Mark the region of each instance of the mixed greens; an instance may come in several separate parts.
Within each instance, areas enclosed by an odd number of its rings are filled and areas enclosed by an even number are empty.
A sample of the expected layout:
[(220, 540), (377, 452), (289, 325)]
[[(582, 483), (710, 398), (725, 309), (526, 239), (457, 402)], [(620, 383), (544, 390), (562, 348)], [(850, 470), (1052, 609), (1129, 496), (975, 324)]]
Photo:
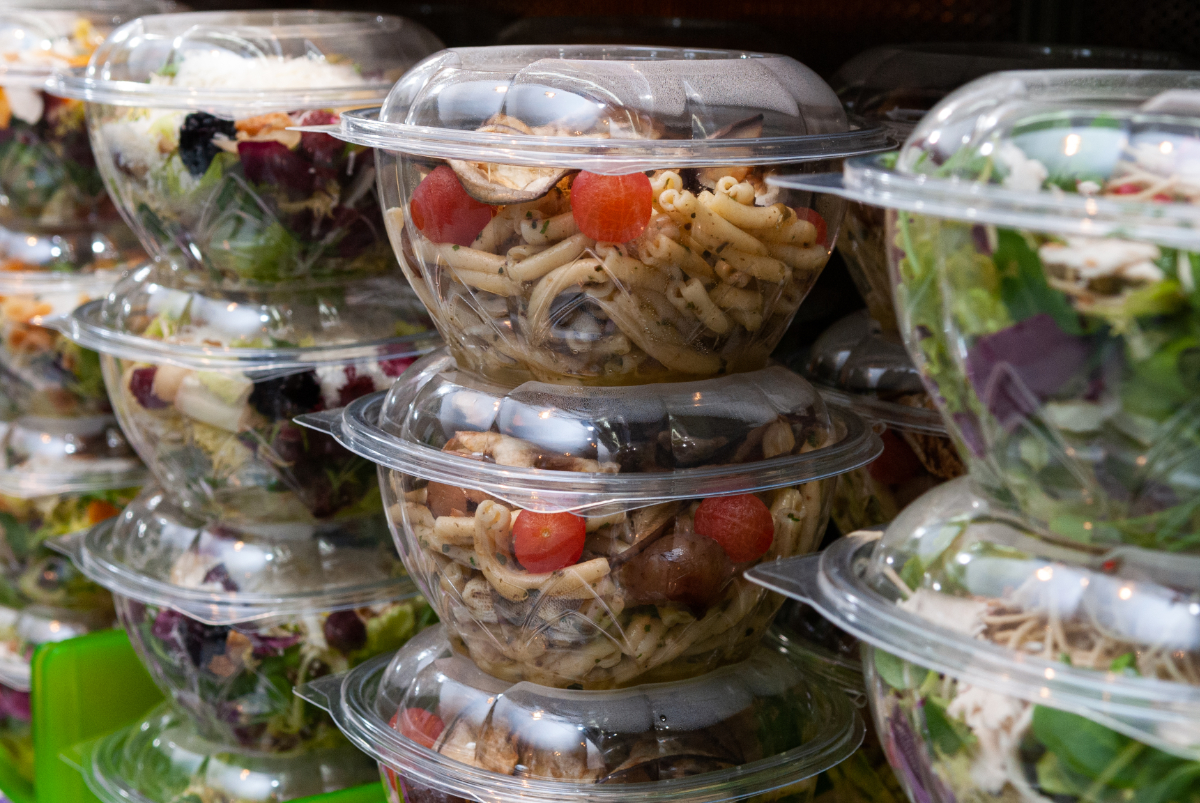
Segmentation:
[[(118, 616), (156, 681), (196, 722), (200, 733), (223, 744), (270, 752), (290, 751), (302, 747), (333, 746), (342, 738), (327, 715), (292, 693), (293, 687), (330, 673), (342, 672), (375, 655), (398, 649), (417, 631), (437, 620), (422, 599), (388, 602), (355, 609), (278, 618), (264, 624), (206, 625), (175, 610), (118, 597)], [(216, 564), (204, 576), (203, 584), (219, 590), (239, 590), (222, 564)]]

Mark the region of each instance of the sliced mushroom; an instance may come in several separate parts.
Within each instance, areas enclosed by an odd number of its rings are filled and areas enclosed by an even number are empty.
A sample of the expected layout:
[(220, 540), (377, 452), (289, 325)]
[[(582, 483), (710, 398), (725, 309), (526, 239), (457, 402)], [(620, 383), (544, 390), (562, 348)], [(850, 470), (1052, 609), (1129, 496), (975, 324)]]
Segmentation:
[(647, 740), (635, 745), (626, 761), (600, 779), (597, 783), (639, 783), (687, 777), (736, 766), (737, 760), (731, 756), (722, 756), (714, 750), (695, 745)]
[(758, 114), (730, 124), (709, 135), (706, 139), (728, 139), (759, 138), (763, 133), (764, 114)]
[(546, 196), (565, 176), (575, 171), (563, 168), (532, 167), (484, 162), (472, 162), (449, 160), (449, 164), (470, 196), (477, 200), (490, 205), (504, 205), (530, 202)]

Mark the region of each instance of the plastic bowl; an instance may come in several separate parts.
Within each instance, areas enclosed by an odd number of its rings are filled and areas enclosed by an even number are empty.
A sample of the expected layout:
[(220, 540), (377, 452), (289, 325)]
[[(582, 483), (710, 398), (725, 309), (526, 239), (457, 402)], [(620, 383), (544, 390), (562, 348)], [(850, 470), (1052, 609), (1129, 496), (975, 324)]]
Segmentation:
[(393, 388), (386, 399), (363, 399), (348, 407), (333, 427), (344, 444), (381, 464), (386, 507), (398, 550), (410, 574), (438, 612), (456, 645), (493, 676), (556, 686), (600, 689), (691, 676), (746, 657), (769, 625), (780, 600), (752, 589), (739, 575), (748, 566), (817, 549), (825, 529), (833, 484), (829, 478), (871, 460), (879, 450), (872, 432), (853, 413), (828, 409), (806, 381), (782, 368), (699, 382), (588, 390), (531, 382), (511, 390), (451, 369), (452, 359), (442, 353), (417, 364)]
[(920, 376), (896, 336), (887, 334), (868, 309), (849, 315), (826, 330), (811, 347), (804, 372), (828, 399), (852, 408), (876, 427), (885, 447), (877, 461), (839, 476), (830, 517), (842, 534), (890, 522), (911, 502), (936, 485), (963, 475), (966, 470), (929, 395), (925, 391)]
[(778, 652), (758, 649), (743, 663), (691, 680), (603, 692), (560, 691), (527, 683), (509, 684), (486, 675), (451, 647), (440, 627), (423, 633), (388, 661), (381, 658), (346, 675), (313, 682), (299, 693), (328, 708), (350, 740), (378, 761), (390, 802), (473, 800), (481, 792), (496, 801), (549, 801), (569, 798), (611, 801), (630, 799), (710, 801), (767, 800), (807, 803), (813, 799), (817, 774), (850, 756), (862, 740), (861, 724), (852, 705), (838, 689), (808, 672), (804, 664)]
[(0, 272), (0, 420), (11, 420), (21, 415), (48, 417), (76, 417), (112, 413), (103, 383), (98, 355), (65, 339), (52, 326), (55, 319), (68, 314), (80, 304), (105, 296), (120, 276), (119, 272), (109, 270), (89, 272), (84, 275), (57, 273), (45, 270), (29, 271)]
[(892, 765), (913, 800), (950, 801), (1054, 800), (1112, 802), (1151, 795), (1178, 801), (1194, 796), (1200, 763), (1200, 672), (1200, 607), (1197, 603), (1197, 558), (1123, 547), (1104, 552), (1051, 544), (976, 494), (965, 477), (931, 491), (893, 522), (882, 539), (863, 533), (835, 542), (820, 558), (755, 569), (752, 580), (809, 602), (831, 622), (865, 641), (864, 666), (876, 725)]
[(85, 100), (93, 148), (109, 191), (150, 254), (167, 261), (183, 278), (232, 286), (254, 286), (388, 272), (395, 267), (383, 229), (375, 187), (375, 161), (368, 149), (346, 145), (323, 133), (291, 131), (292, 126), (336, 122), (339, 109), (380, 103), (394, 79), (441, 44), (422, 26), (393, 16), (329, 11), (254, 11), (170, 14), (142, 18), (124, 25), (93, 54), (87, 69), (61, 76), (57, 92)]
[(193, 720), (199, 733), (219, 743), (248, 750), (279, 752), (328, 743), (336, 734), (325, 714), (292, 696), (293, 686), (330, 672), (343, 671), (374, 655), (396, 649), (432, 618), (391, 551), (385, 522), (380, 515), (326, 525), (266, 525), (238, 527), (225, 523), (203, 523), (190, 517), (154, 488), (135, 500), (120, 517), (59, 543), (88, 577), (113, 591), (119, 619), (155, 682)]
[(84, 305), (64, 324), (71, 338), (101, 352), (105, 380), (118, 418), (133, 445), (162, 484), (199, 515), (278, 521), (319, 520), (379, 511), (378, 485), (373, 465), (338, 446), (331, 437), (304, 431), (291, 420), (299, 414), (335, 407), (389, 386), (416, 357), (432, 349), (437, 337), (424, 329), (426, 316), (402, 279), (381, 277), (307, 292), (276, 291), (271, 293), (189, 292), (158, 284), (156, 269), (146, 268), (125, 280), (106, 301)]
[(507, 384), (538, 381), (615, 385), (692, 379), (761, 368), (824, 266), (842, 220), (842, 201), (805, 192), (770, 192), (764, 178), (780, 170), (809, 171), (848, 154), (880, 149), (883, 132), (850, 130), (833, 93), (813, 72), (787, 57), (728, 51), (596, 46), (510, 47), (451, 49), (429, 57), (398, 82), (380, 111), (343, 114), (337, 136), (376, 148), (389, 233), (397, 256), (462, 367)]
[(173, 5), (165, 0), (11, 0), (0, 13), (0, 170), (0, 270), (42, 270), (75, 271), (111, 267), (141, 254), (134, 237), (122, 221), (106, 192), (90, 146), (82, 103), (46, 91), (47, 82), (56, 71), (84, 65), (93, 51), (117, 25), (139, 15), (165, 11)]

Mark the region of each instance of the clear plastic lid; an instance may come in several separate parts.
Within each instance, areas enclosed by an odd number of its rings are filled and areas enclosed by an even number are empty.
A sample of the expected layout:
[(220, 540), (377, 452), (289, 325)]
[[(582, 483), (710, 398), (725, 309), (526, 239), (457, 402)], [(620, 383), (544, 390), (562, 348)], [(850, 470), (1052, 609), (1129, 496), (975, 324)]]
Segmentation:
[(0, 494), (24, 498), (119, 489), (140, 485), (148, 479), (146, 469), (133, 451), (114, 418), (108, 414), (64, 418), (27, 415), (20, 417), (9, 424), (0, 436)]
[(455, 369), (452, 357), (437, 351), (411, 367), (385, 396), (364, 397), (341, 411), (302, 417), (299, 422), (332, 432), (345, 447), (386, 467), (428, 480), (482, 491), (521, 508), (543, 511), (589, 511), (589, 516), (628, 511), (658, 502), (761, 491), (826, 478), (871, 462), (880, 450), (878, 438), (852, 411), (826, 405), (807, 380), (781, 367), (708, 380), (627, 387), (575, 387), (535, 382), (508, 389)]
[(422, 304), (400, 276), (382, 276), (296, 289), (238, 291), (207, 287), (178, 287), (162, 269), (150, 264), (126, 276), (104, 299), (78, 307), (69, 318), (51, 323), (84, 347), (124, 359), (147, 361), (200, 370), (253, 371), (265, 375), (362, 360), (410, 359), (433, 350), (438, 340)]
[(49, 75), (57, 70), (86, 65), (91, 55), (117, 25), (141, 15), (162, 13), (173, 9), (176, 5), (170, 0), (6, 0), (0, 11), (0, 85), (6, 89), (18, 87), (40, 90)]
[(780, 562), (755, 568), (746, 576), (770, 588), (809, 602), (836, 625), (887, 652), (975, 686), (1079, 714), (1156, 748), (1196, 760), (1200, 755), (1200, 621), (1200, 561), (1194, 557), (1123, 547), (1105, 551), (1053, 543), (993, 509), (965, 478), (938, 487), (905, 510), (882, 537), (864, 532), (838, 541), (817, 559)]
[(939, 414), (931, 405), (920, 375), (898, 338), (887, 336), (865, 309), (845, 317), (827, 329), (812, 345), (805, 372), (820, 388), (823, 395), (855, 408), (862, 416), (902, 429), (944, 435), (946, 431)]
[(111, 608), (98, 610), (78, 609), (61, 609), (43, 605), (31, 605), (20, 609), (0, 608), (0, 633), (8, 633), (9, 639), (0, 642), (0, 684), (21, 691), (30, 691), (30, 661), (37, 645), (62, 641), (114, 625), (114, 617)]
[(63, 760), (82, 773), (90, 791), (104, 803), (159, 803), (200, 800), (217, 802), (263, 803), (313, 797), (379, 780), (375, 764), (357, 750), (341, 741), (329, 746), (278, 753), (243, 750), (202, 737), (189, 717), (165, 704), (146, 715), (144, 719), (88, 745), (79, 746), (63, 755)]
[[(815, 73), (789, 57), (737, 51), (586, 45), (453, 48), (427, 58), (395, 85), (379, 112), (343, 114), (337, 135), (349, 141), (404, 153), (449, 159), (460, 172), (478, 162), (534, 167), (553, 166), (615, 175), (664, 167), (779, 163), (831, 158), (878, 150), (887, 145), (882, 129), (851, 129), (834, 93)], [(506, 186), (551, 177), (535, 170), (536, 175), (503, 177)]]
[(749, 660), (688, 681), (645, 685), (617, 691), (558, 690), (527, 683), (507, 684), (482, 673), (466, 657), (453, 653), (441, 627), (423, 631), (391, 658), (374, 659), (346, 675), (320, 679), (298, 690), (303, 697), (328, 709), (350, 741), (412, 784), (419, 784), (443, 794), (466, 798), (505, 801), (614, 801), (632, 798), (697, 803), (734, 800), (787, 788), (841, 762), (859, 747), (864, 728), (846, 696), (778, 652), (760, 649)]
[(1068, 235), (1146, 240), (1165, 246), (1197, 249), (1200, 210), (1195, 178), (1200, 139), (1200, 72), (1164, 71), (1064, 70), (997, 73), (966, 85), (943, 100), (917, 126), (899, 154), (850, 160), (841, 176), (769, 178), (769, 182), (788, 188), (830, 192), (867, 204), (974, 223)]
[(223, 11), (164, 14), (136, 19), (117, 29), (93, 54), (86, 69), (62, 76), (57, 90), (66, 96), (108, 104), (199, 110), (226, 116), (365, 105), (381, 102), (392, 85), (409, 67), (441, 47), (440, 41), (421, 25), (398, 17), (370, 13), (305, 10), (257, 11)]
[(1038, 44), (970, 42), (966, 43), (920, 43), (882, 46), (862, 52), (840, 67), (830, 82), (850, 115), (882, 122), (905, 138), (929, 110), (951, 92), (970, 81), (992, 73), (1017, 70), (1115, 69), (1170, 70), (1194, 67), (1195, 61), (1173, 53), (1112, 48)]
[(209, 625), (225, 625), (352, 608), (411, 597), (417, 593), (393, 551), (387, 526), (382, 514), (319, 524), (238, 524), (199, 521), (179, 508), (170, 496), (157, 488), (148, 488), (119, 515), (86, 531), (55, 540), (53, 546), (68, 555), (90, 579), (114, 592), (147, 604), (170, 608)]

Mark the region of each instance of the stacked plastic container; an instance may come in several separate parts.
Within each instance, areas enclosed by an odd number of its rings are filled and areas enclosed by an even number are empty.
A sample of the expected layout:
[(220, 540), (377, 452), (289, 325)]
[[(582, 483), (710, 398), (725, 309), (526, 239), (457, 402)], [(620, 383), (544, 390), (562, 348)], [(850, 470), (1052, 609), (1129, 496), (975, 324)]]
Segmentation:
[(761, 646), (782, 599), (748, 585), (743, 570), (816, 550), (825, 530), (835, 477), (878, 456), (878, 438), (853, 412), (826, 404), (803, 377), (766, 360), (829, 256), (843, 211), (839, 199), (772, 190), (765, 180), (780, 169), (816, 170), (883, 145), (882, 132), (851, 128), (831, 90), (804, 66), (784, 57), (720, 51), (559, 46), (456, 49), (433, 55), (398, 82), (380, 110), (344, 114), (334, 131), (348, 142), (376, 146), (381, 196), (395, 254), (449, 347), (415, 364), (385, 394), (359, 399), (342, 411), (301, 418), (376, 463), (396, 545), (404, 564), (444, 623), (396, 653), (300, 691), (325, 707), (355, 744), (378, 760), (391, 801), (535, 799), (812, 800), (818, 774), (855, 753), (863, 735), (844, 692), (792, 654)]
[(65, 639), (114, 622), (110, 595), (77, 575), (70, 563), (46, 548), (46, 539), (86, 528), (118, 513), (145, 478), (145, 470), (119, 429), (104, 391), (98, 355), (65, 339), (51, 326), (81, 303), (104, 295), (123, 272), (146, 258), (109, 199), (88, 144), (83, 105), (49, 90), (54, 73), (82, 64), (115, 26), (139, 15), (160, 10), (165, 4), (148, 0), (79, 3), (71, 0), (12, 0), (0, 10), (0, 532), (0, 789), (21, 800), (30, 797), (33, 779), (29, 695), (31, 654), (38, 643)]
[(971, 473), (922, 497), (893, 522), (883, 537), (862, 533), (836, 543), (817, 560), (754, 569), (756, 580), (811, 602), (832, 622), (868, 643), (863, 658), (874, 715), (891, 763), (914, 801), (1195, 801), (1200, 794), (1199, 593), (1197, 579), (1191, 338), (1195, 319), (1193, 266), (1199, 248), (1191, 181), (1200, 147), (1200, 74), (1188, 72), (1062, 71), (1001, 73), (967, 85), (933, 109), (893, 161), (866, 159), (847, 162), (841, 194), (888, 209), (889, 256), (901, 329), (949, 428), (972, 451)]
[(324, 436), (293, 424), (294, 416), (335, 407), (383, 388), (438, 340), (391, 254), (375, 189), (376, 164), (371, 150), (293, 129), (297, 124), (336, 121), (342, 108), (380, 102), (398, 76), (441, 44), (420, 26), (388, 15), (287, 12), (168, 14), (138, 18), (114, 30), (83, 69), (59, 76), (58, 92), (83, 101), (92, 147), (106, 187), (153, 260), (124, 278), (104, 299), (85, 304), (60, 325), (71, 341), (97, 351), (107, 393), (124, 431), (156, 479), (118, 518), (58, 544), (84, 574), (112, 591), (121, 623), (169, 702), (144, 720), (93, 745), (83, 765), (88, 786), (104, 801), (283, 800), (342, 789), (374, 778), (374, 765), (346, 743), (324, 714), (292, 695), (293, 686), (395, 649), (433, 617), (393, 554), (373, 465)]

